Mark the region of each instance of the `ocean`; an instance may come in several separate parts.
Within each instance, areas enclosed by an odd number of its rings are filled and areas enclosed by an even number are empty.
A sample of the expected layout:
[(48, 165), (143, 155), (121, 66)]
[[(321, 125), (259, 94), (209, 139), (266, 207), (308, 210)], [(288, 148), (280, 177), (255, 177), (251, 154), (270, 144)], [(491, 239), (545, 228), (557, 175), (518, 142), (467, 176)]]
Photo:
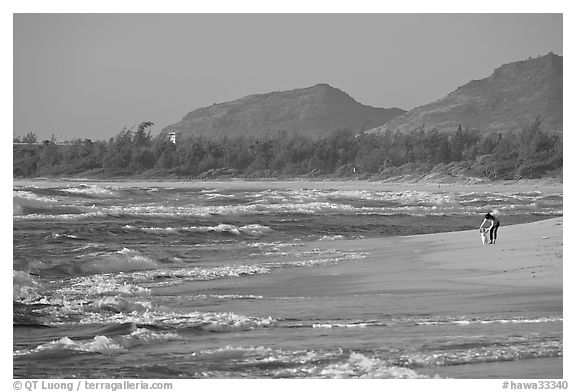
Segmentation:
[[(349, 292), (336, 272), (338, 267), (361, 262), (368, 256), (366, 251), (341, 245), (354, 240), (477, 229), (487, 211), (496, 211), (504, 226), (562, 216), (563, 193), (496, 191), (459, 191), (403, 189), (360, 189), (302, 186), (273, 187), (261, 182), (236, 188), (233, 183), (211, 186), (201, 183), (160, 184), (18, 181), (13, 186), (13, 370), (14, 378), (479, 378), (502, 376), (502, 367), (537, 361), (555, 369), (562, 360), (562, 311), (557, 309), (528, 312), (470, 311), (428, 312), (427, 301), (444, 301), (445, 293), (427, 293), (412, 287), (400, 292)], [(339, 292), (326, 294), (321, 284), (328, 275)], [(533, 370), (531, 374), (544, 379), (548, 374)]]

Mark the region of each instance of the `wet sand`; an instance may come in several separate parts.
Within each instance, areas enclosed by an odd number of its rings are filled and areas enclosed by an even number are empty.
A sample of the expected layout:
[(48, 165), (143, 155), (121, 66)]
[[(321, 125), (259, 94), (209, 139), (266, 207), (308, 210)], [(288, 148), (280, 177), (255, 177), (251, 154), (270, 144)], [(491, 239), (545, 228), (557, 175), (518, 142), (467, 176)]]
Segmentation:
[[(294, 293), (294, 285), (299, 284), (298, 292), (304, 296), (320, 296), (362, 294), (415, 292), (428, 293), (466, 292), (474, 296), (474, 301), (470, 302), (459, 295), (450, 302), (432, 303), (421, 305), (428, 311), (439, 311), (451, 313), (484, 309), (488, 312), (514, 310), (562, 312), (562, 238), (563, 218), (555, 218), (526, 224), (499, 227), (497, 244), (483, 246), (477, 230), (410, 236), (348, 240), (320, 241), (312, 243), (307, 247), (366, 252), (366, 259), (304, 271), (296, 269), (289, 273), (267, 275), (260, 278), (259, 287), (251, 287), (252, 292), (273, 290), (278, 295), (290, 295)], [(245, 281), (238, 281), (239, 286)]]
[[(360, 319), (425, 315), (460, 316), (503, 319), (518, 317), (538, 320), (563, 317), (563, 283), (562, 246), (563, 218), (552, 219), (513, 226), (501, 226), (497, 243), (483, 246), (477, 230), (433, 234), (352, 240), (320, 241), (310, 244), (310, 248), (336, 249), (365, 252), (366, 258), (317, 268), (296, 269), (228, 282), (212, 281), (195, 287), (208, 293), (239, 293), (267, 296), (305, 298), (298, 307), (254, 308), (252, 303), (237, 304), (234, 309), (217, 309), (221, 311), (232, 311), (286, 318)], [(525, 378), (558, 379), (563, 376), (563, 358), (541, 358), (498, 362), (479, 363), (457, 366), (431, 366), (418, 369), (418, 373), (450, 378), (499, 378), (520, 379)], [(540, 332), (548, 328), (546, 322), (533, 324), (470, 325), (446, 333), (499, 334)]]

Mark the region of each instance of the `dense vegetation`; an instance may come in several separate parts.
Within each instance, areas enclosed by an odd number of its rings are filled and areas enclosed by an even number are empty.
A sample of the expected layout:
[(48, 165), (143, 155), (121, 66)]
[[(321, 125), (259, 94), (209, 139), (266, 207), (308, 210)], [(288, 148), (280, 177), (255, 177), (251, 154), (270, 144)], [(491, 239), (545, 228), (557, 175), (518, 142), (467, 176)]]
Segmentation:
[(214, 140), (203, 137), (181, 138), (175, 145), (164, 138), (152, 137), (149, 129), (153, 124), (145, 121), (135, 129), (123, 129), (119, 134), (107, 141), (97, 141), (76, 139), (65, 144), (56, 144), (53, 140), (34, 144), (36, 139), (32, 133), (16, 141), (30, 144), (14, 145), (13, 176), (21, 177), (76, 175), (102, 178), (123, 176), (156, 177), (190, 177), (201, 178), (235, 176), (242, 177), (327, 176), (369, 178), (387, 178), (414, 173), (442, 173), (447, 175), (484, 177), (494, 179), (533, 178), (562, 174), (562, 135), (544, 132), (538, 119), (532, 125), (519, 132), (486, 135), (459, 127), (452, 133), (441, 133), (435, 130), (418, 129), (408, 133), (390, 132), (381, 135), (371, 134), (358, 135), (351, 131), (341, 130), (319, 139), (280, 133), (273, 137), (258, 139), (250, 137), (226, 138)]

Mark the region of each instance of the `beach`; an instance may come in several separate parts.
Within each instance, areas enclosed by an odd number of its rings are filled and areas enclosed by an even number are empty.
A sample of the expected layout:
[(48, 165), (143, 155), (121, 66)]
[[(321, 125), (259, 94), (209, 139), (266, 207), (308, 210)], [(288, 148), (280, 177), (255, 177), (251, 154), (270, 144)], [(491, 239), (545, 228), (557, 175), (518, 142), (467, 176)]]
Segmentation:
[[(294, 270), (290, 273), (275, 274), (260, 278), (257, 286), (248, 280), (239, 281), (232, 286), (215, 282), (205, 285), (204, 294), (240, 293), (265, 296), (273, 293), (277, 297), (299, 296), (307, 298), (309, 303), (306, 312), (299, 308), (292, 314), (286, 309), (282, 309), (282, 318), (313, 318), (319, 315), (324, 319), (359, 318), (368, 314), (375, 318), (385, 315), (435, 315), (444, 320), (448, 319), (460, 324), (457, 329), (441, 337), (450, 340), (450, 333), (464, 336), (470, 331), (476, 331), (475, 322), (485, 325), (498, 323), (498, 317), (485, 319), (486, 315), (500, 315), (503, 329), (516, 330), (515, 321), (529, 320), (535, 324), (561, 317), (563, 311), (562, 260), (562, 217), (532, 223), (502, 227), (496, 245), (482, 245), (477, 230), (412, 236), (335, 241), (329, 243), (329, 248), (350, 252), (364, 251), (367, 257), (359, 262), (334, 265), (310, 271)], [(444, 377), (495, 378), (562, 378), (562, 357), (500, 362), (496, 360), (472, 365), (463, 362), (460, 366), (428, 366), (417, 371)], [(310, 244), (312, 250), (327, 246), (325, 242)], [(336, 303), (330, 308), (324, 306), (327, 298)], [(460, 320), (462, 315), (470, 316)]]
[[(392, 184), (357, 182), (156, 182), (14, 181), (14, 377), (149, 378), (563, 378), (563, 229), (561, 184), (532, 183), (493, 187), (463, 184)], [(503, 212), (496, 245), (482, 245), (478, 229), (487, 206)]]

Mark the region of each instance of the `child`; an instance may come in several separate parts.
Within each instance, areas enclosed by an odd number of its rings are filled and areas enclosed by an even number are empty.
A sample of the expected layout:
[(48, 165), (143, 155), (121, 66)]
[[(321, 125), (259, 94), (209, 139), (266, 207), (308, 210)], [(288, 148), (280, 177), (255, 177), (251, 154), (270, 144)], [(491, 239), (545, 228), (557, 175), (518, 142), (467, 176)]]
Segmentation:
[(488, 242), (488, 234), (485, 228), (481, 228), (480, 230), (481, 236), (481, 240), (483, 245), (487, 244)]

